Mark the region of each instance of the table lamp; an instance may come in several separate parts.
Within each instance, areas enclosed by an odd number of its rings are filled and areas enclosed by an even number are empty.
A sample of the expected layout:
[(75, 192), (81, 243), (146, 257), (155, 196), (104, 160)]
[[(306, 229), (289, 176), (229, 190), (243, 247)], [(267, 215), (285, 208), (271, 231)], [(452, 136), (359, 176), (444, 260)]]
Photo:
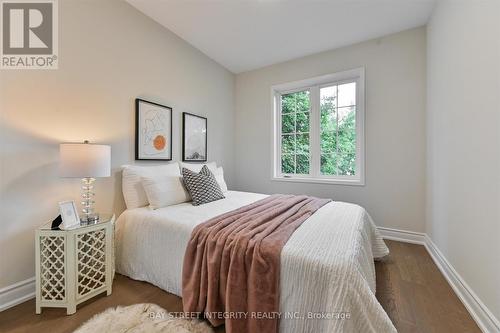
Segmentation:
[(97, 177), (110, 177), (111, 147), (108, 145), (90, 144), (87, 140), (82, 143), (64, 143), (60, 144), (60, 177), (82, 178), (82, 186), (82, 202), (81, 200), (83, 216), (81, 218), (82, 222), (92, 222), (99, 220), (99, 214), (94, 212), (94, 200), (93, 183)]

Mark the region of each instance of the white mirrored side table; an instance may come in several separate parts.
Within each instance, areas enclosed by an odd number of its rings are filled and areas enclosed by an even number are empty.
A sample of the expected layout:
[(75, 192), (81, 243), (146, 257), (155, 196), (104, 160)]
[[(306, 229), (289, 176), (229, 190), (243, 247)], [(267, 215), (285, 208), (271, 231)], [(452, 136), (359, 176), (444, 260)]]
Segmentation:
[(36, 230), (35, 242), (36, 262), (36, 313), (40, 315), (42, 307), (61, 307), (66, 309), (68, 315), (75, 313), (77, 304), (81, 303), (103, 292), (110, 296), (112, 292), (112, 283), (114, 275), (114, 226), (115, 216), (102, 214), (99, 221), (89, 224), (82, 224), (67, 230), (51, 230), (51, 223), (46, 224)]

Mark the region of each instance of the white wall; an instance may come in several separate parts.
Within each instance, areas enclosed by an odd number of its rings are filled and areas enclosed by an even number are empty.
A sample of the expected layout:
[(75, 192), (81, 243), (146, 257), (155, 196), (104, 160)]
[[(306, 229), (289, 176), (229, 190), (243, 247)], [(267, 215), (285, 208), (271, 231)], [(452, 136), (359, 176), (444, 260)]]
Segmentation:
[(233, 102), (234, 76), (229, 72), (167, 30), (122, 1), (66, 0), (59, 2), (59, 31), (60, 61), (58, 70), (0, 70), (0, 131), (1, 162), (0, 179), (1, 183), (0, 214), (0, 288), (34, 276), (34, 229), (58, 214), (57, 202), (66, 199), (78, 200), (79, 180), (59, 178), (57, 171), (59, 142), (80, 142), (85, 139), (112, 145), (112, 165), (115, 171), (112, 178), (98, 180), (96, 190), (97, 207), (101, 212), (108, 211), (120, 212), (124, 207), (119, 176), (116, 170), (122, 164), (134, 162), (134, 99), (139, 96), (172, 106), (174, 110), (174, 130), (173, 135), (174, 159), (181, 159), (181, 112), (186, 111), (208, 116), (209, 158), (224, 165), (229, 185), (233, 183)]
[[(236, 183), (238, 189), (266, 193), (304, 193), (341, 201), (355, 202), (365, 207), (379, 226), (423, 232), (425, 223), (425, 92), (426, 43), (425, 28), (417, 28), (382, 38), (302, 58), (236, 75), (235, 156)], [(270, 87), (276, 84), (304, 79), (364, 66), (366, 71), (366, 185), (361, 187), (324, 184), (312, 184), (271, 181), (271, 106)]]
[(437, 246), (466, 282), (493, 313), (496, 317), (500, 317), (500, 124), (500, 3), (496, 0), (475, 1), (440, 1), (427, 28), (428, 44), (428, 104), (427, 109), (428, 145), (427, 220), (426, 231)]

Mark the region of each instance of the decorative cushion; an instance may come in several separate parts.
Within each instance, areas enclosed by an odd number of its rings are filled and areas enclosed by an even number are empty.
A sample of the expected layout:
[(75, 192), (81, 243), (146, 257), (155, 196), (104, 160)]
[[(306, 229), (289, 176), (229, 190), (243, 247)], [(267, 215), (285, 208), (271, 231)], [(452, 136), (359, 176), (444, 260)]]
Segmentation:
[(219, 185), (215, 177), (206, 165), (201, 168), (199, 174), (186, 168), (181, 169), (184, 183), (192, 198), (192, 204), (196, 206), (221, 199), (225, 198)]
[(122, 189), (126, 205), (128, 209), (131, 209), (139, 207), (147, 206), (149, 202), (145, 191), (143, 187), (142, 180), (143, 177), (154, 177), (157, 175), (167, 175), (180, 177), (180, 173), (178, 163), (174, 162), (169, 164), (152, 166), (143, 166), (129, 165), (123, 166), (122, 179)]
[(189, 163), (179, 162), (180, 169), (182, 172), (182, 168), (185, 168), (198, 173), (201, 171), (202, 167), (206, 165), (208, 168), (214, 175), (223, 193), (227, 192), (228, 190), (227, 185), (224, 179), (223, 172), (223, 168), (221, 167), (217, 167), (216, 162), (209, 162), (204, 164), (202, 163)]
[(177, 176), (163, 175), (152, 177), (142, 177), (142, 183), (151, 209), (156, 209), (182, 203), (185, 202), (190, 201), (190, 197), (182, 182), (182, 176)]

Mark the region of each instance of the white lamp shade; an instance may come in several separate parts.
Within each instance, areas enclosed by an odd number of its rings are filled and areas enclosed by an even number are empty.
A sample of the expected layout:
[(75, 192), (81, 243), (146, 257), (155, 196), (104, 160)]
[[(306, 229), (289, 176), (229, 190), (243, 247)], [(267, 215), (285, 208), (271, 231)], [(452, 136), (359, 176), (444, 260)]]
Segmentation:
[(90, 177), (110, 177), (111, 152), (111, 147), (108, 145), (103, 145), (84, 143), (64, 143), (60, 145), (60, 177), (67, 177), (83, 178)]

